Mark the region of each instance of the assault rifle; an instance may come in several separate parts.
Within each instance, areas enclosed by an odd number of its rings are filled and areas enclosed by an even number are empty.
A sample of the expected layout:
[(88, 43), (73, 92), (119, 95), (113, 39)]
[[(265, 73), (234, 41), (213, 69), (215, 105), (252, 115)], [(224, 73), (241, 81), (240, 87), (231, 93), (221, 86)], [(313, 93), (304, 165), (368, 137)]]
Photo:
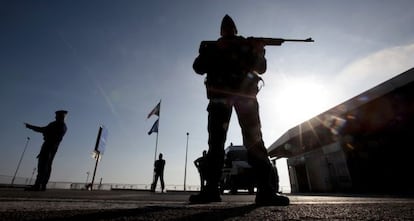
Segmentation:
[[(245, 43), (257, 44), (261, 44), (265, 46), (279, 46), (283, 44), (285, 42), (313, 42), (315, 41), (311, 38), (303, 39), (290, 39), (276, 38), (256, 37), (247, 37)], [(200, 45), (200, 50), (202, 50), (204, 48), (211, 48), (212, 46), (214, 47), (217, 43), (217, 41), (202, 41)], [(233, 41), (237, 41), (239, 40), (235, 40)]]
[(266, 46), (266, 45), (277, 46), (281, 45), (283, 43), (288, 41), (293, 42), (313, 42), (315, 41), (311, 38), (303, 39), (290, 39), (276, 38), (272, 38), (254, 37), (248, 37), (247, 40), (259, 42)]

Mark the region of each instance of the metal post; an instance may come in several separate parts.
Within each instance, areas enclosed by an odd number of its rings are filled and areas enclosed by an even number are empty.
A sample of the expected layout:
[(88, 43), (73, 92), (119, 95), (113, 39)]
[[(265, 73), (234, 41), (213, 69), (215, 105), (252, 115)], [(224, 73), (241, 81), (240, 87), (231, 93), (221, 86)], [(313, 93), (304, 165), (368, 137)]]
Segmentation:
[(30, 185), (35, 172), (36, 172), (36, 169), (38, 168), (34, 167), (32, 173), (31, 177), (29, 181), (29, 185)]
[(184, 179), (184, 191), (186, 191), (186, 180), (187, 164), (187, 160), (188, 146), (189, 134), (188, 132), (186, 133), (187, 137), (186, 149), (185, 160), (185, 164)]
[(93, 187), (96, 173), (99, 160), (100, 156), (100, 152), (98, 151), (97, 150), (96, 161), (95, 166), (92, 179), (91, 184), (91, 190), (93, 190)]
[(101, 126), (100, 126), (97, 137), (97, 139), (94, 151), (95, 151), (96, 155), (96, 161), (94, 170), (91, 184), (91, 190), (93, 190), (93, 186), (95, 178), (97, 168), (99, 160), (100, 160), (100, 151), (98, 150), (100, 139), (102, 132), (103, 127)]
[(29, 141), (30, 141), (30, 137), (27, 137), (27, 139), (24, 149), (22, 153), (19, 161), (15, 172), (11, 182), (11, 185), (15, 184), (14, 183), (15, 178), (20, 166), (22, 160), (28, 145)]

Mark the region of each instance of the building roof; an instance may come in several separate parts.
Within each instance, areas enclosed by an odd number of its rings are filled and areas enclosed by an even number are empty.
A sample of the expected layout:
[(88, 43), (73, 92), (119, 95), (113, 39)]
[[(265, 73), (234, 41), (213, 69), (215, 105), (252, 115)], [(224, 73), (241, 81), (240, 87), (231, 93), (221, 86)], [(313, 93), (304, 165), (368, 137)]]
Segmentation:
[[(358, 129), (366, 131), (370, 130), (374, 130), (374, 127), (379, 127), (379, 123), (372, 120), (368, 122), (368, 116), (384, 110), (376, 108), (372, 109), (367, 112), (366, 104), (393, 92), (400, 88), (407, 87), (414, 88), (414, 67), (405, 72), (366, 91), (328, 110), (290, 129), (285, 133), (267, 149), (271, 157), (277, 157), (277, 158), (294, 156), (323, 146), (324, 145), (334, 142), (339, 139), (346, 129), (347, 134)], [(382, 113), (377, 114), (380, 118)], [(361, 125), (366, 126), (361, 129)]]

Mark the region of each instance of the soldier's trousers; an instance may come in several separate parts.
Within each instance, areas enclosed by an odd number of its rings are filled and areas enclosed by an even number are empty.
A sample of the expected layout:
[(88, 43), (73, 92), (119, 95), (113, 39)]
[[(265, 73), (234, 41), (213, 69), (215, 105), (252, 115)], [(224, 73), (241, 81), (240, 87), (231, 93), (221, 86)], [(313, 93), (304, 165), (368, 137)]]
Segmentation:
[(209, 150), (207, 156), (209, 169), (208, 169), (206, 189), (215, 191), (218, 187), (222, 172), (222, 168), (224, 163), (224, 147), (233, 106), (237, 114), (239, 124), (241, 128), (243, 139), (243, 145), (247, 148), (249, 164), (253, 167), (254, 171), (257, 176), (258, 186), (258, 192), (269, 193), (274, 193), (275, 191), (271, 181), (272, 165), (268, 157), (268, 154), (263, 142), (262, 137), (258, 103), (256, 98), (248, 97), (237, 97), (222, 99), (211, 99), (207, 108), (208, 114)]
[[(46, 188), (46, 186), (49, 180), (51, 173), (52, 169), (52, 165), (56, 152), (54, 151), (41, 151), (41, 152), (38, 157), (38, 162), (37, 171), (38, 171), (35, 183), (35, 186), (41, 186), (42, 188)], [(42, 145), (42, 150), (44, 147)], [(44, 148), (46, 149), (48, 149), (49, 148)]]
[(154, 175), (154, 179), (152, 184), (151, 186), (151, 190), (154, 191), (155, 191), (158, 180), (159, 178), (161, 185), (161, 189), (163, 192), (165, 187), (164, 178), (164, 174), (162, 173), (155, 173)]

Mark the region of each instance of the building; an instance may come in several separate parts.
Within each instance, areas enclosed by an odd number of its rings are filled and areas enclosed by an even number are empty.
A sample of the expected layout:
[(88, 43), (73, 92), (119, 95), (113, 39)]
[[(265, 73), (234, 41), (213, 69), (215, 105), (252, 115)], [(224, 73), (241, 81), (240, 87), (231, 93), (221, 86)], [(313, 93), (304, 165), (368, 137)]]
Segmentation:
[(271, 157), (286, 158), (289, 172), (292, 192), (337, 192), (399, 194), (414, 194), (414, 188), (414, 131), (414, 68), (407, 71), (332, 108), (290, 129), (269, 147), (269, 153)]

